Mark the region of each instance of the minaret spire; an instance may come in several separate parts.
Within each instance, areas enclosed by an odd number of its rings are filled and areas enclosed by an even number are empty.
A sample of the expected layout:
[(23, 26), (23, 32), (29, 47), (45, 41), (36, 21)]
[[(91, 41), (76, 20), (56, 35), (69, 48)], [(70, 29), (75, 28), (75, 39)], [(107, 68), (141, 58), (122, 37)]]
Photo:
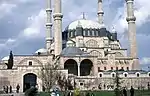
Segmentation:
[(52, 13), (51, 4), (51, 0), (47, 0), (46, 5), (47, 3), (46, 10), (47, 17), (46, 24), (46, 47), (47, 51), (48, 51), (51, 45), (52, 41)]
[(85, 13), (83, 11), (83, 19), (87, 19), (85, 17)]
[(55, 39), (54, 37), (55, 45), (55, 56), (61, 55), (60, 54), (62, 50), (62, 20), (63, 16), (61, 10), (61, 0), (54, 0), (54, 16), (53, 14), (54, 22), (54, 33)]
[[(136, 36), (136, 23), (135, 25), (136, 17), (134, 15), (134, 11), (133, 4), (134, 0), (126, 0), (127, 8), (127, 18), (126, 19), (128, 23), (128, 32), (129, 36), (128, 34), (129, 38), (130, 50), (130, 57), (134, 58), (135, 60), (137, 57), (137, 51)], [(138, 62), (134, 62), (133, 67), (133, 69), (137, 69), (139, 67)]]
[(102, 0), (98, 0), (98, 14), (97, 12), (98, 16), (98, 22), (101, 24), (103, 24), (103, 17), (104, 13), (102, 7)]

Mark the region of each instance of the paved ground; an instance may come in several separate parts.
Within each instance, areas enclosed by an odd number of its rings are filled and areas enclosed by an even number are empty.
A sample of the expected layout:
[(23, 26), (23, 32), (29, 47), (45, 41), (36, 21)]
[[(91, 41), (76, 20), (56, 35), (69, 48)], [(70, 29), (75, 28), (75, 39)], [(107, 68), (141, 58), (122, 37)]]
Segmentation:
[(24, 93), (13, 93), (11, 94), (0, 94), (0, 96), (24, 96)]

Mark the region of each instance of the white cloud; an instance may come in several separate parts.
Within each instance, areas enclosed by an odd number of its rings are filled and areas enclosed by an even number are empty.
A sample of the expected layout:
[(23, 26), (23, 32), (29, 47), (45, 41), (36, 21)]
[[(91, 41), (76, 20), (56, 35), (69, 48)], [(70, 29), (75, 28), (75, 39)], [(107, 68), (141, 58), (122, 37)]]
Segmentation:
[(0, 43), (0, 53), (4, 48), (5, 50), (11, 48), (9, 47), (14, 47), (16, 40), (17, 39), (14, 39), (10, 38), (6, 40), (2, 40), (4, 41)]
[(144, 57), (140, 60), (140, 64), (147, 64), (145, 65), (149, 64), (150, 66), (150, 57)]
[(35, 16), (36, 15), (34, 15), (30, 17), (28, 17), (27, 26), (28, 27), (23, 30), (23, 35), (21, 36), (28, 38), (39, 38), (40, 36), (40, 38), (45, 36), (45, 31), (43, 34), (43, 29), (45, 22), (45, 17), (46, 15), (45, 10), (40, 10), (39, 14)]
[[(137, 19), (136, 21), (137, 27), (141, 26), (146, 23), (149, 22), (150, 18), (150, 9), (149, 11), (150, 7), (150, 4), (149, 0), (135, 0), (135, 4), (134, 2), (135, 8), (135, 15)], [(118, 11), (117, 15), (116, 16), (117, 20), (116, 18), (115, 21), (113, 21), (117, 27), (116, 28), (117, 31), (121, 33), (125, 32), (126, 28), (127, 30), (126, 14), (127, 14), (126, 11), (126, 5), (124, 2), (124, 6), (117, 9)]]
[(5, 14), (9, 14), (13, 11), (11, 10), (17, 6), (14, 4), (10, 4), (6, 2), (2, 2), (0, 5), (0, 10), (1, 16), (0, 14), (0, 19), (4, 17), (3, 16), (7, 15)]

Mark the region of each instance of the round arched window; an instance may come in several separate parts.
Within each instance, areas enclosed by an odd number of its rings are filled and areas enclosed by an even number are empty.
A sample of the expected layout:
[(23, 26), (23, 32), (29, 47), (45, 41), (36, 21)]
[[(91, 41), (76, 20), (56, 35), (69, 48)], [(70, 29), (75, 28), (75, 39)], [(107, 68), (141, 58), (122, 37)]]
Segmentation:
[(112, 74), (112, 77), (115, 77), (115, 74)]
[(137, 73), (137, 77), (139, 77), (139, 75), (141, 74)]
[(100, 77), (102, 77), (102, 74), (99, 74)]
[(124, 74), (125, 77), (127, 77), (127, 74)]

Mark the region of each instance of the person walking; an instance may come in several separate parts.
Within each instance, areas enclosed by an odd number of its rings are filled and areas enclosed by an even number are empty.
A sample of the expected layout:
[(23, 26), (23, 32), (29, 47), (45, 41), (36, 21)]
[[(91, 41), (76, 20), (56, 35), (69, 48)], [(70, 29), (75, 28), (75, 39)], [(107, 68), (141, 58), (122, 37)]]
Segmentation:
[(9, 91), (11, 94), (12, 92), (12, 86), (10, 84)]
[(16, 92), (19, 93), (20, 85), (19, 87), (19, 83), (16, 87), (17, 91), (16, 89)]
[(134, 96), (134, 89), (132, 85), (130, 91), (130, 96)]
[(95, 96), (93, 92), (92, 91), (91, 96)]
[(3, 86), (3, 92), (6, 93), (6, 88), (7, 87)]
[(127, 96), (127, 91), (125, 87), (124, 86), (123, 92), (123, 96)]
[(6, 93), (8, 93), (9, 88), (10, 87), (6, 86)]
[(73, 94), (70, 90), (67, 96), (73, 96)]

